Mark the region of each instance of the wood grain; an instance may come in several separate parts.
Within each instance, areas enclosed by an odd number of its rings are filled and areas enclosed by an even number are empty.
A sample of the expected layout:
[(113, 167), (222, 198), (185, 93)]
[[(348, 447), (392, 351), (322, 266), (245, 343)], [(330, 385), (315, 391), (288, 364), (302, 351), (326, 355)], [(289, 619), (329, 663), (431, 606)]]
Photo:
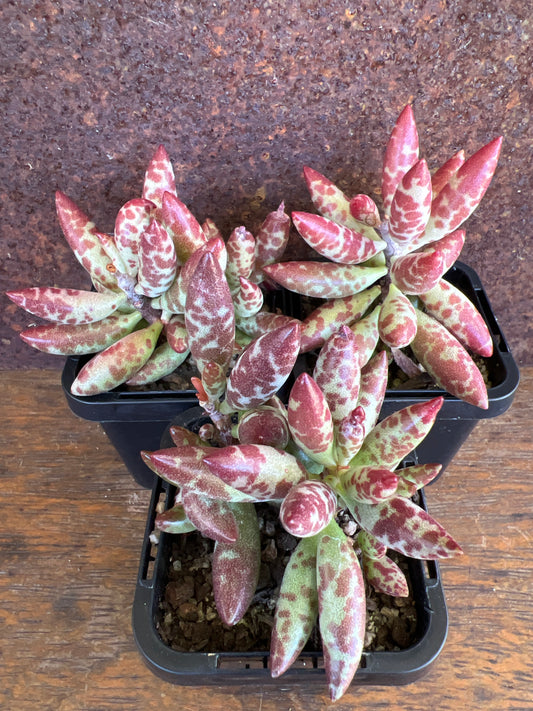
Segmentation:
[[(132, 639), (130, 615), (149, 492), (137, 487), (97, 424), (80, 420), (70, 413), (59, 386), (59, 373), (51, 371), (1, 371), (2, 395), (0, 518), (0, 708), (8, 710), (101, 711), (146, 709), (192, 711), (196, 709), (279, 711), (312, 711), (331, 707), (326, 695), (304, 688), (268, 687), (180, 688), (159, 680), (145, 667)], [(533, 368), (523, 371), (522, 382), (512, 409), (501, 417), (480, 423), (443, 477), (426, 492), (430, 510), (465, 548), (464, 557), (441, 565), (450, 616), (450, 630), (446, 646), (430, 672), (415, 685), (404, 687), (356, 687), (334, 706), (338, 709), (396, 709), (454, 711), (461, 709), (533, 709), (533, 677), (530, 593), (533, 576), (532, 424)]]

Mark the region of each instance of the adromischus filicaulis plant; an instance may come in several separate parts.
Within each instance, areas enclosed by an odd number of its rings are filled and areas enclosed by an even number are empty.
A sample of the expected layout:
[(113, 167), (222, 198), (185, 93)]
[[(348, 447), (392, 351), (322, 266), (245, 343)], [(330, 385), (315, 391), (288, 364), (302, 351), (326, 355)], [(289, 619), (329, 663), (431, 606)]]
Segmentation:
[[(412, 108), (408, 105), (402, 112), (392, 132), (385, 154), (381, 186), (382, 216), (370, 196), (360, 194), (350, 199), (332, 182), (311, 168), (305, 168), (304, 173), (313, 204), (321, 215), (296, 211), (291, 216), (299, 233), (308, 244), (329, 261), (281, 262), (265, 266), (264, 270), (271, 279), (298, 293), (328, 300), (305, 319), (302, 330), (302, 348), (304, 352), (317, 347), (343, 322), (380, 339), (389, 349), (400, 367), (411, 376), (420, 372), (419, 365), (446, 391), (480, 408), (488, 408), (487, 389), (480, 371), (468, 352), (487, 357), (492, 354), (492, 340), (484, 320), (469, 299), (443, 277), (458, 258), (465, 240), (465, 230), (458, 229), (477, 207), (489, 184), (497, 164), (502, 138), (496, 138), (465, 160), (464, 150), (459, 151), (431, 176), (425, 160), (419, 158), (419, 141)], [(364, 316), (363, 323), (356, 323), (369, 304), (375, 304), (372, 312)], [(411, 355), (400, 350), (410, 347)]]
[[(388, 549), (419, 559), (447, 558), (462, 553), (460, 548), (443, 527), (410, 499), (418, 489), (431, 481), (441, 470), (438, 464), (397, 467), (428, 433), (444, 400), (440, 397), (407, 407), (377, 423), (386, 388), (388, 366), (385, 351), (373, 355), (374, 345), (344, 325), (325, 342), (312, 374), (302, 373), (292, 386), (287, 407), (275, 396), (265, 401), (248, 399), (258, 376), (254, 368), (233, 367), (228, 383), (239, 374), (237, 390), (228, 385), (222, 411), (240, 410), (234, 441), (222, 447), (211, 446), (202, 437), (178, 426), (171, 429), (175, 447), (142, 454), (147, 464), (163, 478), (179, 488), (174, 507), (155, 518), (158, 529), (179, 534), (197, 529), (215, 541), (212, 565), (214, 599), (221, 618), (228, 625), (236, 624), (244, 615), (256, 590), (260, 564), (260, 534), (254, 502), (272, 501), (279, 506), (279, 520), (288, 532), (301, 539), (291, 556), (281, 584), (271, 643), (270, 666), (273, 677), (283, 674), (299, 656), (318, 618), (330, 697), (338, 700), (349, 686), (359, 664), (363, 648), (366, 610), (364, 578), (379, 591), (398, 596), (408, 595), (408, 584), (399, 566), (387, 556)], [(347, 536), (336, 521), (336, 514), (348, 508), (359, 528), (356, 541)], [(265, 396), (272, 394), (272, 388), (264, 388)], [(266, 344), (267, 334), (257, 341)]]
[[(238, 352), (254, 338), (284, 322), (283, 317), (263, 310), (262, 267), (278, 259), (284, 251), (289, 235), (290, 220), (283, 206), (268, 215), (254, 237), (245, 227), (237, 227), (225, 242), (216, 226), (209, 218), (201, 226), (185, 204), (178, 199), (173, 169), (165, 149), (160, 145), (146, 171), (141, 197), (129, 201), (118, 211), (113, 235), (102, 233), (73, 201), (61, 192), (56, 192), (56, 208), (62, 231), (76, 257), (90, 275), (95, 291), (50, 287), (37, 287), (8, 292), (9, 298), (30, 313), (52, 323), (27, 328), (20, 335), (26, 343), (44, 352), (65, 355), (97, 354), (82, 368), (71, 388), (73, 394), (86, 396), (108, 391), (123, 383), (142, 385), (153, 382), (174, 371), (190, 354), (187, 324), (194, 328), (194, 317), (187, 314), (187, 304), (195, 304), (195, 293), (206, 291), (198, 282), (202, 273), (213, 274), (205, 265), (208, 253), (217, 261), (224, 279), (210, 278), (211, 303), (216, 310), (218, 297), (229, 289), (233, 304), (231, 316), (238, 328), (230, 328), (232, 341), (224, 344), (225, 354)], [(192, 283), (192, 298), (188, 293)]]

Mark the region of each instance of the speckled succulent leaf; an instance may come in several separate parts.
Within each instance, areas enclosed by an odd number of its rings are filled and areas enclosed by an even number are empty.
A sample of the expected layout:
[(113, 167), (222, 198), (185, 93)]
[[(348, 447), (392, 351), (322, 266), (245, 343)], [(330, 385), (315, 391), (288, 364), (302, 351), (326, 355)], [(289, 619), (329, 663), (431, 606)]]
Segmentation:
[(373, 428), (378, 418), (386, 391), (388, 375), (388, 363), (386, 351), (380, 351), (362, 368), (361, 373), (360, 387), (358, 404), (363, 407), (365, 414), (365, 428), (369, 431)]
[(365, 423), (366, 421), (366, 414), (364, 410), (361, 406), (357, 406), (353, 411), (338, 423), (335, 433), (336, 449), (336, 453), (335, 457), (338, 465), (342, 467), (346, 466), (357, 453), (360, 449), (363, 443), (366, 431)]
[(381, 240), (372, 240), (361, 233), (337, 223), (332, 220), (319, 215), (303, 212), (292, 212), (292, 219), (296, 228), (308, 245), (321, 255), (337, 263), (344, 264), (357, 264), (366, 261), (384, 249), (387, 244)]
[(415, 356), (440, 387), (458, 398), (483, 409), (488, 409), (488, 395), (482, 374), (468, 353), (458, 340), (439, 321), (417, 309), (417, 318), (418, 322), (417, 335), (411, 344), (411, 348)]
[(384, 556), (377, 559), (362, 555), (362, 566), (364, 574), (366, 580), (377, 592), (395, 597), (407, 597), (409, 594), (409, 587), (405, 575), (396, 563), (387, 556)]
[(313, 536), (322, 531), (332, 520), (337, 508), (337, 495), (329, 485), (322, 481), (317, 480), (301, 481), (292, 488), (282, 502), (279, 515), (280, 521), (286, 531), (295, 536), (302, 538)]
[(185, 487), (181, 493), (183, 507), (188, 518), (203, 535), (215, 541), (226, 543), (231, 543), (237, 540), (239, 532), (232, 508), (233, 505), (227, 502), (211, 498)]
[(165, 324), (164, 329), (166, 338), (171, 347), (178, 353), (184, 353), (189, 351), (187, 330), (186, 329), (184, 317), (181, 315), (173, 315)]
[(138, 312), (124, 314), (115, 313), (95, 323), (78, 325), (56, 324), (45, 324), (28, 328), (20, 333), (21, 339), (29, 345), (41, 351), (52, 354), (65, 355), (82, 355), (102, 351), (131, 332), (143, 317)]
[(233, 354), (235, 327), (234, 311), (230, 291), (219, 263), (211, 252), (206, 252), (202, 257), (189, 284), (187, 294), (185, 319), (191, 353), (201, 373), (207, 362), (214, 361), (224, 368), (228, 366)]
[(128, 385), (140, 386), (155, 382), (169, 375), (185, 361), (189, 354), (188, 351), (177, 353), (168, 342), (164, 342), (156, 347), (146, 363), (130, 378), (126, 381)]
[(240, 277), (248, 278), (252, 271), (255, 259), (255, 238), (244, 226), (234, 228), (226, 244), (227, 256), (226, 277), (231, 290), (238, 290), (240, 285), (239, 281)]
[(440, 167), (432, 176), (432, 189), (433, 197), (436, 197), (457, 171), (463, 164), (465, 160), (465, 153), (462, 148)]
[(80, 290), (51, 287), (35, 287), (20, 290), (7, 292), (7, 296), (16, 304), (31, 314), (55, 323), (75, 325), (92, 323), (100, 321), (113, 313), (126, 302), (125, 296), (110, 291), (104, 294)]
[(390, 272), (391, 280), (404, 294), (417, 295), (430, 290), (442, 277), (446, 270), (446, 265), (443, 254), (437, 249), (428, 249), (421, 252), (411, 253), (392, 260)]
[(312, 297), (325, 298), (339, 298), (359, 293), (371, 285), (387, 273), (386, 267), (371, 267), (356, 265), (345, 265), (328, 262), (282, 262), (264, 267), (264, 272), (275, 281), (291, 291)]
[(154, 523), (156, 528), (164, 532), (175, 534), (187, 533), (196, 530), (195, 525), (189, 520), (181, 503), (179, 503), (164, 512), (157, 514)]
[(238, 540), (232, 543), (216, 542), (213, 556), (212, 567), (213, 589), (216, 607), (223, 622), (228, 625), (234, 625), (242, 618), (249, 606), (255, 593), (259, 577), (261, 558), (260, 536), (257, 516), (253, 504), (233, 504), (232, 508), (239, 530)]
[(485, 357), (491, 357), (493, 350), (493, 344), (490, 332), (480, 313), (468, 298), (459, 289), (443, 279), (429, 291), (419, 296), (427, 313), (442, 324), (466, 347), (471, 351)]
[(338, 330), (340, 325), (350, 325), (357, 320), (360, 319), (380, 293), (380, 286), (372, 286), (358, 294), (336, 299), (328, 300), (319, 306), (302, 322), (301, 343), (301, 352), (304, 353), (322, 346), (329, 337)]
[(246, 318), (256, 313), (262, 308), (263, 302), (263, 293), (260, 287), (253, 282), (243, 277), (239, 277), (239, 288), (233, 295), (234, 308), (236, 316), (242, 318)]
[(284, 573), (277, 602), (270, 648), (270, 669), (273, 677), (278, 677), (290, 667), (299, 655), (308, 640), (318, 615), (318, 600), (316, 570), (316, 554), (318, 537), (301, 539), (291, 556)]
[(372, 312), (366, 316), (350, 326), (355, 338), (359, 366), (362, 368), (367, 363), (374, 353), (379, 340), (379, 333), (378, 324), (381, 305), (377, 305)]
[(170, 483), (186, 488), (213, 499), (230, 502), (246, 502), (253, 501), (253, 497), (232, 487), (211, 472), (203, 462), (206, 453), (211, 451), (211, 447), (195, 445), (185, 445), (151, 452), (141, 451), (143, 460), (149, 468)]
[(351, 413), (357, 404), (360, 382), (360, 370), (357, 347), (357, 343), (354, 333), (346, 326), (341, 326), (325, 343), (320, 352), (313, 371), (313, 377), (326, 399), (334, 424), (338, 423)]
[(300, 344), (300, 330), (298, 322), (293, 321), (288, 324), (262, 335), (250, 344), (238, 359), (229, 376), (225, 401), (227, 408), (232, 411), (244, 410), (256, 407), (263, 404), (278, 391), (290, 374), (298, 356)]
[(163, 325), (158, 321), (144, 328), (127, 335), (92, 358), (79, 372), (71, 387), (71, 391), (74, 395), (87, 396), (109, 391), (128, 380), (145, 365), (155, 348)]
[(203, 231), (201, 226), (184, 203), (180, 201), (177, 197), (169, 192), (165, 192), (162, 201), (162, 212), (161, 210), (162, 221), (169, 233), (174, 243), (179, 264), (183, 265), (195, 251), (208, 241)]
[(356, 466), (350, 468), (343, 476), (341, 480), (344, 490), (343, 496), (348, 502), (355, 501), (359, 501), (367, 503), (377, 503), (390, 498), (395, 495), (399, 480), (398, 475), (386, 468), (367, 466)]
[(368, 195), (362, 194), (357, 194), (349, 201), (349, 207), (351, 215), (357, 220), (371, 227), (378, 227), (380, 224), (380, 218), (378, 209), (375, 203)]
[(268, 332), (273, 331), (285, 326), (296, 325), (300, 326), (300, 322), (295, 318), (280, 314), (264, 311), (261, 311), (249, 317), (236, 317), (236, 322), (239, 329), (244, 333), (252, 338), (256, 338)]
[(226, 385), (226, 372), (224, 367), (213, 361), (210, 361), (205, 364), (201, 374), (201, 381), (203, 389), (209, 401), (213, 402), (223, 395)]
[(322, 536), (317, 549), (317, 582), (319, 606), (319, 622), (323, 648), (325, 668), (330, 697), (334, 701), (340, 698), (348, 688), (359, 665), (362, 652), (365, 633), (366, 600), (363, 577), (358, 560), (351, 543), (347, 538), (343, 540), (326, 534)]
[[(406, 493), (412, 497), (415, 491), (420, 489), (428, 484), (436, 478), (442, 469), (442, 464), (423, 464), (421, 465), (413, 465), (408, 467), (397, 469), (396, 472), (400, 480), (399, 487), (403, 481), (408, 485), (413, 485), (414, 491), (411, 488), (407, 487)], [(399, 488), (397, 493), (404, 495)]]
[(367, 434), (363, 446), (352, 462), (353, 466), (362, 466), (367, 465), (394, 470), (405, 456), (411, 452), (424, 438), (430, 430), (444, 401), (443, 397), (437, 397), (430, 400), (408, 406), (390, 415), (380, 422)]
[(109, 263), (107, 267), (107, 270), (113, 273), (119, 272), (119, 273), (123, 274), (127, 272), (127, 266), (115, 242), (113, 235), (102, 233), (97, 231), (96, 235), (101, 245), (109, 259)]
[(387, 546), (365, 530), (362, 529), (357, 533), (356, 542), (363, 556), (377, 559), (385, 557), (387, 552)]
[(417, 323), (416, 313), (414, 308), (409, 299), (396, 287), (394, 283), (390, 283), (387, 293), (383, 301), (379, 315), (378, 327), (381, 340), (386, 345), (393, 348), (402, 348), (408, 346), (416, 335)]
[(400, 496), (396, 496), (377, 504), (373, 504), (354, 502), (350, 505), (350, 509), (361, 527), (370, 533), (389, 548), (410, 557), (427, 560), (452, 557), (462, 553), (461, 549), (455, 541), (436, 520), (409, 499)]
[(288, 453), (265, 445), (251, 444), (245, 445), (231, 445), (224, 448), (210, 450), (204, 457), (203, 461), (213, 475), (218, 477), (229, 485), (247, 494), (257, 500), (282, 500), (294, 485), (306, 478), (306, 473), (304, 468), (295, 457)]
[(160, 145), (151, 159), (145, 174), (142, 195), (142, 197), (153, 202), (159, 209), (162, 206), (163, 196), (165, 192), (176, 195), (176, 189), (173, 169), (168, 155), (164, 147)]
[(56, 191), (56, 208), (59, 221), (65, 237), (75, 256), (89, 274), (93, 282), (98, 282), (110, 290), (117, 290), (117, 282), (113, 272), (107, 269), (110, 261), (98, 238), (95, 225), (74, 202), (61, 192)]
[(261, 444), (270, 446), (279, 449), (284, 449), (287, 445), (289, 441), (289, 431), (286, 418), (279, 410), (265, 406), (245, 413), (239, 421), (237, 429), (237, 438), (241, 444)]
[(400, 181), (393, 198), (390, 209), (389, 231), (394, 243), (407, 244), (423, 232), (430, 215), (432, 200), (431, 176), (425, 160), (420, 160), (411, 167)]
[(205, 446), (205, 442), (199, 437), (199, 435), (184, 427), (176, 425), (172, 425), (169, 429), (169, 433), (173, 442), (176, 447), (181, 447), (190, 445), (195, 446)]
[(211, 218), (207, 218), (201, 225), (203, 232), (207, 240), (213, 239), (214, 238), (223, 239), (221, 232), (215, 223)]
[(444, 262), (444, 273), (451, 268), (458, 258), (464, 245), (466, 234), (464, 230), (457, 230), (436, 241), (431, 244), (431, 248), (438, 251), (442, 254)]
[(427, 242), (438, 240), (456, 229), (473, 213), (487, 190), (497, 164), (503, 138), (499, 137), (490, 142), (465, 161), (433, 200), (431, 213), (425, 232), (425, 238)]
[(335, 466), (334, 449), (333, 422), (330, 410), (325, 397), (318, 385), (310, 375), (304, 372), (298, 376), (291, 390), (287, 409), (289, 428), (293, 439), (300, 448), (315, 461), (326, 466)]
[(154, 218), (141, 236), (139, 251), (138, 283), (134, 291), (152, 298), (160, 296), (173, 284), (177, 271), (177, 260), (173, 241), (167, 232), (158, 221)]
[(255, 263), (253, 275), (253, 280), (259, 283), (263, 278), (261, 271), (263, 266), (273, 263), (282, 257), (288, 242), (290, 229), (290, 218), (285, 212), (285, 207), (283, 201), (277, 210), (268, 214), (255, 236)]
[(402, 111), (394, 127), (387, 145), (382, 172), (382, 189), (383, 211), (385, 215), (389, 215), (395, 192), (403, 177), (418, 160), (419, 150), (418, 136), (412, 107), (408, 104)]
[(124, 204), (120, 209), (116, 217), (114, 233), (116, 245), (125, 263), (127, 272), (131, 276), (136, 276), (138, 269), (138, 256), (141, 237), (155, 215), (156, 207), (154, 203), (144, 198), (135, 198)]

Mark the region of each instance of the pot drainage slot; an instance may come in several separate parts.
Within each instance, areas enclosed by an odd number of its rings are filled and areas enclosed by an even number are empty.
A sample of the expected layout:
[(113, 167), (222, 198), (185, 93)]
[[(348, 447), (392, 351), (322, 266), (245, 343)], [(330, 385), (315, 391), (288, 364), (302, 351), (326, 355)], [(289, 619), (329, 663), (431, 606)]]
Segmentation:
[(217, 667), (227, 669), (264, 669), (268, 668), (268, 655), (255, 657), (253, 656), (248, 656), (218, 655)]

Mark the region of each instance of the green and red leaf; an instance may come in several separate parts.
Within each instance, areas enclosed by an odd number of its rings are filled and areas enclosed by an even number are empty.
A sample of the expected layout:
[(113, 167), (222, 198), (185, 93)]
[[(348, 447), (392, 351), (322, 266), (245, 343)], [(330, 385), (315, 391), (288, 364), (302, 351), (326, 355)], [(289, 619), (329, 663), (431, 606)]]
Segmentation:
[(419, 142), (412, 106), (407, 105), (402, 111), (392, 131), (386, 150), (383, 167), (382, 178), (382, 189), (383, 213), (388, 216), (396, 190), (403, 177), (418, 160)]
[(293, 486), (283, 501), (280, 508), (279, 517), (281, 523), (287, 532), (294, 536), (302, 538), (314, 536), (323, 530), (332, 520), (337, 508), (337, 496), (331, 487), (324, 482), (317, 480), (309, 480), (300, 482)]
[(31, 314), (55, 323), (74, 325), (86, 324), (100, 321), (113, 313), (127, 301), (125, 295), (112, 292), (101, 293), (72, 289), (64, 289), (53, 287), (35, 287), (14, 291), (9, 291), (6, 295), (16, 304)]
[(296, 380), (291, 390), (287, 409), (289, 427), (292, 437), (298, 446), (310, 457), (315, 461), (326, 466), (335, 466), (334, 449), (333, 422), (330, 410), (323, 392), (311, 376), (304, 372)]
[(372, 267), (356, 265), (345, 265), (328, 262), (282, 262), (265, 266), (264, 271), (269, 277), (289, 290), (308, 296), (322, 298), (339, 298), (359, 293), (371, 285), (387, 273), (386, 267)]

